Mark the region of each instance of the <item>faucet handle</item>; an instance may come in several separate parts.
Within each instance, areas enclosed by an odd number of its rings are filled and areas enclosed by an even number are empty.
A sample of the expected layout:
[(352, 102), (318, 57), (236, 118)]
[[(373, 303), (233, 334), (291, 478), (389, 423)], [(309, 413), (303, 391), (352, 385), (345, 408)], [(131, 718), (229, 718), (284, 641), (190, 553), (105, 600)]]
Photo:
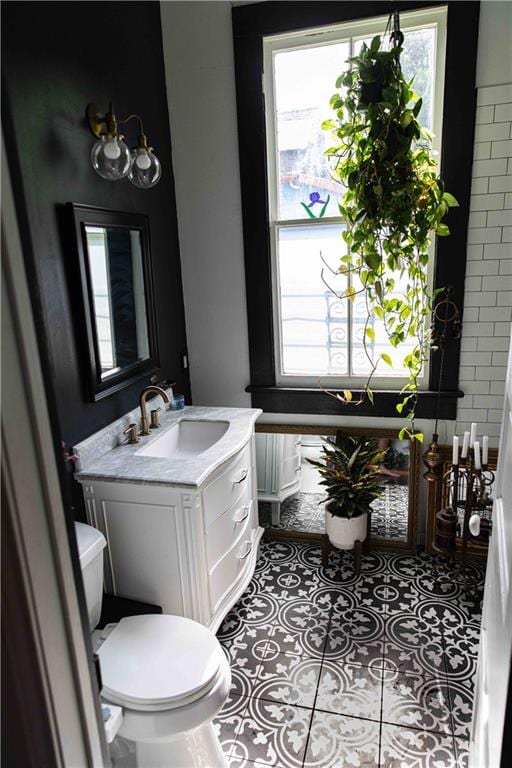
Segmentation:
[(150, 424), (150, 428), (158, 428), (160, 425), (158, 413), (162, 410), (160, 407), (157, 408), (150, 411), (151, 420)]
[(139, 442), (138, 431), (137, 424), (131, 423), (122, 433), (128, 435), (128, 444), (134, 444)]

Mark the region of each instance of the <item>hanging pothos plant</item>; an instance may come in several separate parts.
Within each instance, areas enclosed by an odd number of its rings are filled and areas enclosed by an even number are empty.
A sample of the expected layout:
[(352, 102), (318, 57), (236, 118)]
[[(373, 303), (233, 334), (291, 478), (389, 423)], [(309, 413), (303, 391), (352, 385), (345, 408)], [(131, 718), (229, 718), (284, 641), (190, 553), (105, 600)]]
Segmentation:
[[(393, 364), (389, 354), (374, 355), (372, 349), (375, 338), (374, 317), (380, 320), (390, 344), (397, 348), (406, 342), (409, 350), (402, 360), (409, 377), (396, 411), (406, 416), (407, 422), (400, 435), (422, 440), (423, 436), (414, 430), (414, 417), (418, 396), (418, 382), (432, 345), (432, 333), (428, 323), (437, 291), (430, 291), (428, 281), (429, 250), (432, 235), (449, 236), (448, 226), (442, 222), (450, 207), (458, 205), (457, 200), (446, 190), (431, 151), (432, 134), (420, 125), (418, 118), (423, 100), (413, 91), (412, 82), (405, 79), (400, 66), (401, 45), (393, 43), (390, 50), (382, 50), (380, 37), (375, 37), (369, 45), (363, 44), (359, 54), (349, 60), (350, 70), (339, 77), (335, 87), (341, 90), (331, 98), (330, 104), (337, 117), (321, 126), (335, 134), (337, 144), (326, 151), (331, 158), (334, 173), (346, 189), (339, 210), (347, 225), (342, 235), (348, 247), (337, 274), (350, 277), (349, 287), (342, 295), (352, 301), (359, 292), (365, 297), (367, 312), (363, 340), (365, 353), (371, 370), (359, 402), (367, 398), (373, 403), (372, 379), (381, 360), (388, 365)], [(328, 392), (344, 403), (355, 402), (350, 391), (344, 389), (343, 393)]]

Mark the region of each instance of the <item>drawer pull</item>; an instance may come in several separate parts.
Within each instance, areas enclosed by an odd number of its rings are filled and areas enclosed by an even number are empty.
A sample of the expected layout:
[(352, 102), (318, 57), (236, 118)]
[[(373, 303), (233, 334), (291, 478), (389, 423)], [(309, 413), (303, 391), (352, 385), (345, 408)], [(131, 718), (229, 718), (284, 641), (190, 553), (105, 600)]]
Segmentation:
[(301, 466), (298, 466), (295, 470), (296, 473), (299, 473), (301, 470)]
[(247, 476), (248, 476), (249, 470), (248, 468), (242, 468), (240, 472), (239, 479), (233, 481), (233, 484), (239, 484), (246, 480)]
[(241, 508), (242, 514), (242, 516), (238, 517), (234, 517), (233, 520), (236, 524), (238, 524), (246, 520), (249, 515), (249, 506), (245, 506)]
[(251, 541), (247, 541), (248, 545), (249, 545), (247, 550), (244, 554), (236, 556), (241, 560), (244, 560), (251, 554), (253, 545)]

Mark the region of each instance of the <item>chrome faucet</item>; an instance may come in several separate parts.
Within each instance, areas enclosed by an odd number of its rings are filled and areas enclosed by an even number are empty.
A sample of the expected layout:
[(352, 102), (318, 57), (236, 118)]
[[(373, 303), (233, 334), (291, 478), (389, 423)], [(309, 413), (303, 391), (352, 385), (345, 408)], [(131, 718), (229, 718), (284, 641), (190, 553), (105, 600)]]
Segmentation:
[(150, 435), (150, 430), (148, 424), (146, 405), (147, 397), (151, 394), (160, 394), (166, 404), (170, 402), (168, 395), (163, 388), (155, 385), (149, 385), (142, 390), (140, 397), (141, 421), (141, 435)]

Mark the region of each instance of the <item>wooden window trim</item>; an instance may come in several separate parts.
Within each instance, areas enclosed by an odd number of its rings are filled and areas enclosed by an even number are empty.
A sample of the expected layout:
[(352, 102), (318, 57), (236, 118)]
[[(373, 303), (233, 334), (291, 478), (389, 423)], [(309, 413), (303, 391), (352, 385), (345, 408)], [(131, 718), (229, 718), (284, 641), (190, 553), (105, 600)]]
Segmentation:
[[(276, 387), (269, 231), (264, 97), (262, 87), (263, 65), (263, 36), (382, 15), (383, 7), (381, 2), (321, 2), (282, 2), (260, 3), (232, 8), (233, 23), (245, 262), (251, 380), (247, 391), (251, 393), (252, 405), (268, 412), (363, 416), (396, 416), (397, 391), (376, 390), (374, 407), (366, 403), (356, 409), (345, 407), (316, 388)], [(447, 6), (448, 13), (441, 172), (448, 188), (457, 198), (461, 205), (450, 213), (451, 237), (437, 240), (434, 287), (451, 286), (453, 300), (463, 313), (464, 285), (476, 100), (475, 78), (478, 36), (479, 2), (449, 2), (400, 2), (400, 10), (404, 12), (438, 6)], [(441, 385), (440, 418), (455, 420), (458, 398), (463, 397), (459, 387), (460, 339), (452, 339), (446, 355), (447, 360)], [(428, 389), (421, 391), (416, 415), (420, 418), (433, 418), (440, 373), (440, 354), (431, 357)]]

